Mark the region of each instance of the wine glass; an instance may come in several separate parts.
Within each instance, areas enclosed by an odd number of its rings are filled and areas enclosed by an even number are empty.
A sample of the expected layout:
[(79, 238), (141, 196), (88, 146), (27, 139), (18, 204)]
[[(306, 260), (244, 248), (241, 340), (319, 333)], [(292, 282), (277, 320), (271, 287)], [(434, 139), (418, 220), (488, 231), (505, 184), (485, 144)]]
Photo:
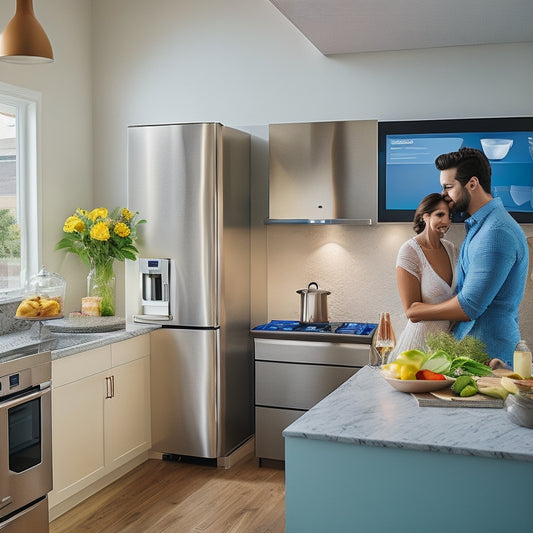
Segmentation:
[(377, 330), (374, 335), (372, 344), (373, 350), (373, 355), (371, 365), (374, 366), (379, 366), (387, 363), (389, 356), (396, 344), (396, 338), (392, 326), (389, 313), (387, 312), (380, 313), (380, 318)]

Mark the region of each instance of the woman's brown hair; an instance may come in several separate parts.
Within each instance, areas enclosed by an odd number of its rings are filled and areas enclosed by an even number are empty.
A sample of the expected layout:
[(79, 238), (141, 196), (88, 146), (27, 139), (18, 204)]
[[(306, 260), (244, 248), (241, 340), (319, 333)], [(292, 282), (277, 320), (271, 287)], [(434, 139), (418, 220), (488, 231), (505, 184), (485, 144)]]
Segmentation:
[(424, 230), (426, 225), (422, 215), (426, 214), (430, 214), (437, 210), (437, 206), (443, 201), (445, 201), (443, 197), (440, 193), (431, 193), (422, 199), (417, 208), (415, 212), (413, 223), (413, 228), (416, 234), (420, 234)]

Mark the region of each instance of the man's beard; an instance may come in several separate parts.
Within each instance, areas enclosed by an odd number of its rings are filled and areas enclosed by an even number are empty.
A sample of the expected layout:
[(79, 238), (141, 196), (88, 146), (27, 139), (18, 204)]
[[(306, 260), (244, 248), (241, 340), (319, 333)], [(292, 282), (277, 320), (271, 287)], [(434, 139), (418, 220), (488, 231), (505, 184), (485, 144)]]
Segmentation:
[(464, 212), (468, 212), (468, 208), (470, 203), (471, 197), (469, 191), (465, 188), (463, 188), (459, 199), (453, 203), (452, 207), (452, 211), (457, 213)]

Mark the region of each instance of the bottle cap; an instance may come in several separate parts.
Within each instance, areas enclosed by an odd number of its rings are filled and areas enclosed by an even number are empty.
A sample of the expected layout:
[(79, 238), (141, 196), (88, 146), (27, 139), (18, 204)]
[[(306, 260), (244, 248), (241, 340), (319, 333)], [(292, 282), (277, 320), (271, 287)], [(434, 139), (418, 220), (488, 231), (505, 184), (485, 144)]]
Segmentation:
[(528, 352), (530, 351), (527, 345), (525, 340), (520, 340), (516, 346), (515, 351), (519, 351)]

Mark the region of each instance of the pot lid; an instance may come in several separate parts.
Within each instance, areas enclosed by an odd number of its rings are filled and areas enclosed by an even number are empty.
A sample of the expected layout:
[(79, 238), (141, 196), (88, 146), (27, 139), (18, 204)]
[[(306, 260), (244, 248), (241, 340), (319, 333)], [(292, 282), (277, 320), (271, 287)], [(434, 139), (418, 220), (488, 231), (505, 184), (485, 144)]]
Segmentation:
[[(331, 294), (331, 292), (326, 290), (320, 289), (317, 282), (311, 282), (306, 289), (300, 289), (296, 291), (299, 294), (309, 294), (307, 293), (316, 294)], [(314, 284), (315, 288), (311, 288)]]

